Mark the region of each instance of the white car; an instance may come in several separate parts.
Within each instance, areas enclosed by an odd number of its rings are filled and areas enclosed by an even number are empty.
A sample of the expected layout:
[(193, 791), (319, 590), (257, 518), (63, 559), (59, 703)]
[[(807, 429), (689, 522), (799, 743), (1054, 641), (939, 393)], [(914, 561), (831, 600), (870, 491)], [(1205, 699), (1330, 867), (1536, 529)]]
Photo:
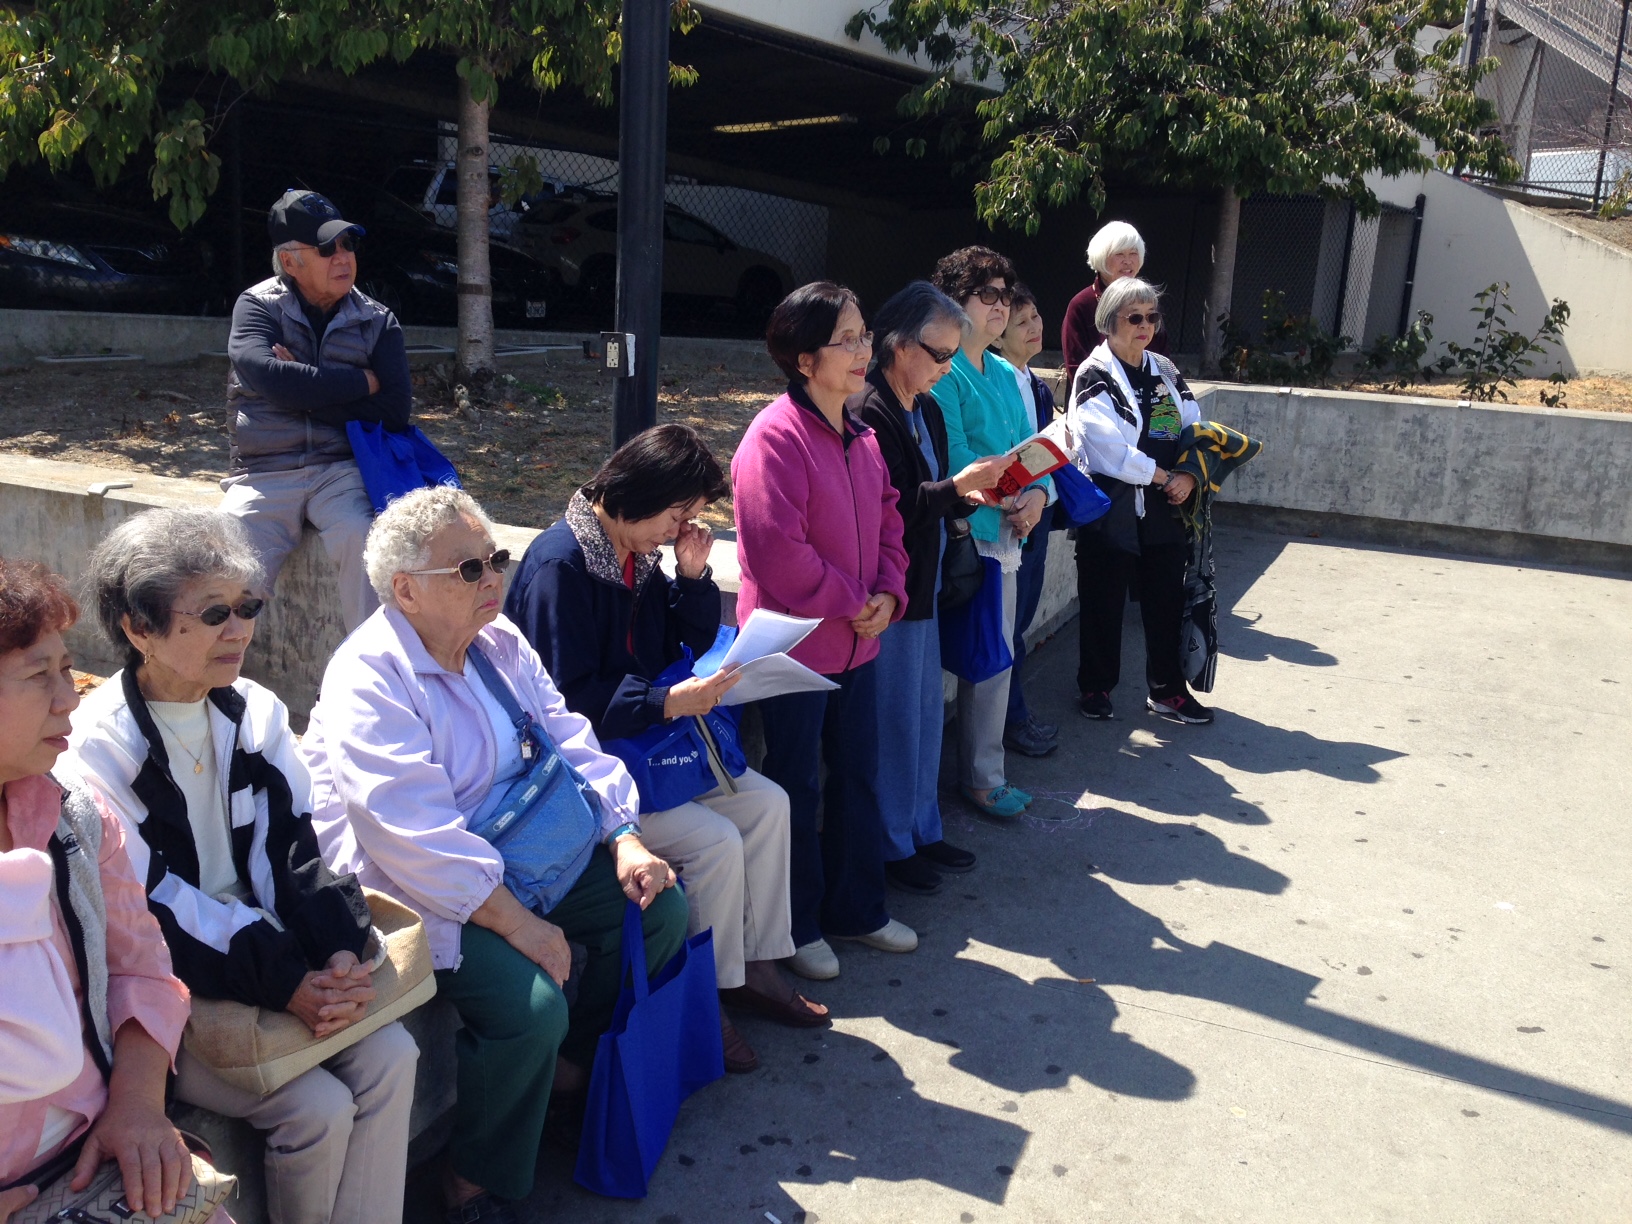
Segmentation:
[[(409, 202), (438, 225), (450, 229), (457, 228), (457, 178), (455, 165), (451, 162), (438, 164), (423, 162), (397, 168), (386, 180), (386, 190), (398, 198)], [(546, 176), (542, 191), (526, 197), (512, 205), (503, 201), (500, 188), (501, 168), (489, 166), (490, 195), (489, 225), (491, 236), (502, 241), (513, 241), (516, 229), (531, 208), (558, 195), (566, 186), (564, 181)]]

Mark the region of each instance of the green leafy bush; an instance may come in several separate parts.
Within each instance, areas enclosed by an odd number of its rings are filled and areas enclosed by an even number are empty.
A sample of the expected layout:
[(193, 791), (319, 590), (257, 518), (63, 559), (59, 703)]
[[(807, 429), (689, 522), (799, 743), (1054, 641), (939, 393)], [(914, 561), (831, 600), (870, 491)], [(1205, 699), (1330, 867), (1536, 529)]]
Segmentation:
[(1324, 387), (1330, 386), (1330, 377), (1337, 355), (1351, 344), (1350, 337), (1330, 334), (1308, 314), (1292, 314), (1286, 307), (1284, 292), (1265, 290), (1262, 300), (1262, 327), (1258, 338), (1254, 339), (1227, 314), (1220, 317), (1225, 342), (1220, 366), (1225, 377), (1248, 382)]

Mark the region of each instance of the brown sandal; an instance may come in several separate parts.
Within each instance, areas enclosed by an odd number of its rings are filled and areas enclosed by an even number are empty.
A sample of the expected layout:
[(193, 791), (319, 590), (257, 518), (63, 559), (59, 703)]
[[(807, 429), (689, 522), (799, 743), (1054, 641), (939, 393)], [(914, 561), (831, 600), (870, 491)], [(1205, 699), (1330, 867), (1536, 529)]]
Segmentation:
[(760, 1065), (757, 1055), (730, 1022), (722, 1013), (721, 1022), (721, 1033), (725, 1069), (728, 1073), (743, 1074), (756, 1070)]
[(825, 1027), (832, 1022), (826, 1010), (816, 1011), (819, 1006), (795, 991), (789, 1000), (779, 1001), (745, 986), (718, 991), (722, 1001), (728, 1006), (742, 1010), (790, 1027), (801, 1028)]

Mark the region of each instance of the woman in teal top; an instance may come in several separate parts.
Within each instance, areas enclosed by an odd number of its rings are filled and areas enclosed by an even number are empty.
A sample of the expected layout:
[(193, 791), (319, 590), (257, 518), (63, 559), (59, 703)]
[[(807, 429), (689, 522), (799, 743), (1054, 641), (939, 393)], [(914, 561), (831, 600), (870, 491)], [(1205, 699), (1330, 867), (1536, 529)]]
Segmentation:
[[(1035, 432), (1035, 423), (1022, 400), (1014, 367), (986, 348), (1006, 330), (1015, 281), (1013, 263), (993, 250), (977, 246), (960, 249), (939, 261), (931, 282), (964, 308), (974, 325), (947, 373), (932, 389), (946, 423), (951, 470), (958, 470), (977, 459), (1010, 450)], [(1019, 817), (1032, 798), (1006, 780), (1003, 740), (1011, 671), (1005, 670), (977, 684), (959, 679), (957, 697), (960, 787), (965, 798), (988, 815), (1004, 818)], [(1021, 547), (1053, 498), (1051, 479), (1046, 477), (1012, 497), (1002, 508), (981, 507), (969, 519), (978, 553), (997, 561), (1002, 583), (1003, 640), (1012, 640)]]

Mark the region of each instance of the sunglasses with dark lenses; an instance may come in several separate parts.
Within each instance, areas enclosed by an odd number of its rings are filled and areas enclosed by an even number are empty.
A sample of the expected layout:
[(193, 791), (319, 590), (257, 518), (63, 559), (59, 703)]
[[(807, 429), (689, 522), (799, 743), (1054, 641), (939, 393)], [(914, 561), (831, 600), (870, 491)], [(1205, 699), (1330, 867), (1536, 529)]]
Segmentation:
[(920, 340), (917, 342), (920, 348), (938, 364), (944, 364), (950, 362), (958, 350), (957, 349), (939, 350), (932, 347)]
[(355, 233), (348, 231), (325, 243), (317, 244), (314, 248), (319, 256), (326, 259), (332, 257), (335, 253), (337, 248), (347, 252), (356, 252), (358, 245), (358, 240)]
[(265, 607), (265, 599), (251, 598), (242, 601), (236, 605), (218, 604), (210, 606), (198, 612), (191, 612), (175, 609), (178, 614), (196, 618), (206, 627), (220, 627), (234, 614), (244, 621), (253, 621)]
[(497, 575), (502, 575), (510, 563), (510, 554), (508, 549), (498, 549), (487, 558), (469, 558), (453, 567), (448, 567), (408, 571), (411, 575), (437, 575), (457, 573), (466, 584), (474, 584), (480, 581), (485, 566), (491, 569)]
[(1000, 301), (1006, 305), (1012, 304), (1014, 296), (1014, 290), (1008, 287), (1000, 288), (988, 284), (976, 291), (974, 295), (985, 305), (993, 305)]
[(1139, 326), (1148, 322), (1151, 326), (1159, 326), (1163, 317), (1162, 313), (1157, 310), (1144, 313), (1134, 313), (1123, 316), (1126, 322), (1135, 326)]

